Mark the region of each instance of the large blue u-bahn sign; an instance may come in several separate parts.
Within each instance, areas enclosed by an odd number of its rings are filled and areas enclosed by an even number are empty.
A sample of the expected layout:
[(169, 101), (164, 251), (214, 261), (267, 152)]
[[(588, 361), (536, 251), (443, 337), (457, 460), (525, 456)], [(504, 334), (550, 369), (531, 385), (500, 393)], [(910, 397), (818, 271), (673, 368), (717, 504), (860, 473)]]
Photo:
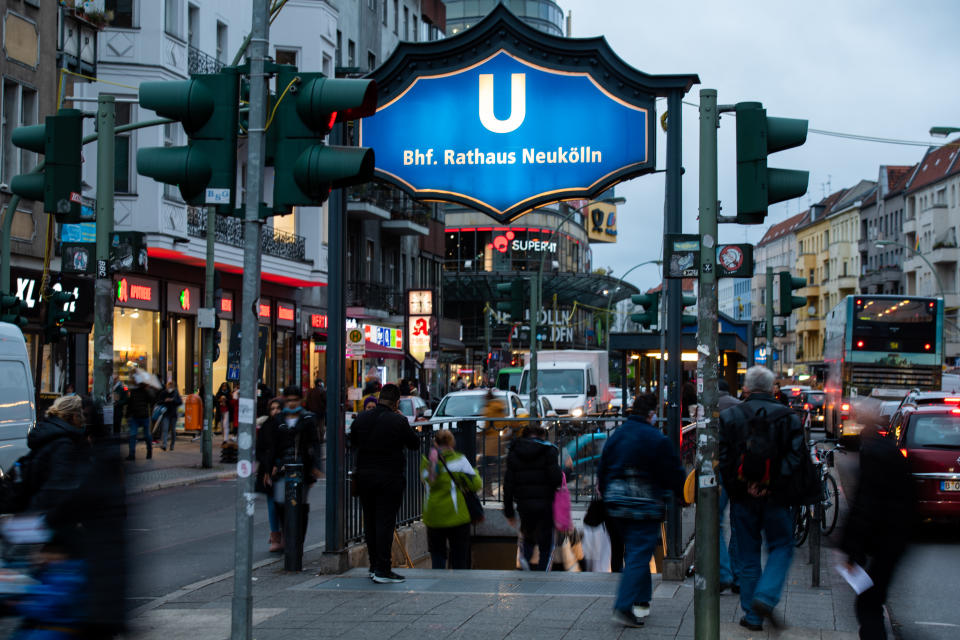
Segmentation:
[(525, 25), (501, 4), (477, 26), (444, 41), (417, 44), (403, 43), (385, 64), (372, 74), (379, 87), (380, 105), (376, 114), (360, 121), (360, 144), (375, 149), (377, 177), (399, 186), (417, 198), (460, 203), (485, 212), (501, 221), (509, 221), (537, 206), (565, 199), (593, 197), (620, 181), (655, 169), (655, 98), (669, 90), (688, 90), (697, 76), (649, 76), (629, 67), (610, 50), (604, 39), (569, 39), (546, 35)]

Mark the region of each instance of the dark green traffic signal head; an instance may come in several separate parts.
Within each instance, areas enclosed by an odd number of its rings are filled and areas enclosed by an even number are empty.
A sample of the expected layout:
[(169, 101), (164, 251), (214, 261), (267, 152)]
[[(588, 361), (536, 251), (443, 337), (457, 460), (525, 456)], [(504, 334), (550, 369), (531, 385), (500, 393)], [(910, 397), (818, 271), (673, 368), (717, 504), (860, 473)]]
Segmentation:
[(741, 102), (736, 105), (737, 173), (737, 222), (743, 224), (761, 224), (766, 216), (768, 205), (801, 196), (807, 191), (809, 173), (804, 171), (767, 168), (768, 153), (800, 146), (805, 142), (808, 125), (807, 120), (771, 117), (767, 117), (766, 111), (760, 102)]
[(652, 293), (631, 295), (631, 302), (644, 308), (644, 313), (635, 313), (630, 315), (631, 320), (636, 323), (648, 328), (652, 325), (657, 323), (660, 292), (652, 292)]
[(17, 325), (22, 328), (28, 324), (28, 320), (23, 315), (26, 308), (25, 303), (15, 296), (11, 295), (0, 295), (0, 322), (5, 322)]
[(326, 78), (319, 74), (305, 74), (299, 74), (305, 78), (297, 92), (296, 109), (303, 123), (316, 132), (329, 132), (335, 123), (347, 121), (371, 115), (376, 111), (377, 93), (376, 83), (372, 80)]
[(142, 107), (153, 110), (160, 116), (181, 122), (188, 135), (200, 130), (210, 119), (213, 114), (216, 103), (210, 82), (201, 76), (189, 80), (141, 83), (139, 87), (139, 102)]
[(58, 342), (61, 338), (66, 337), (67, 331), (62, 325), (71, 318), (72, 312), (69, 307), (70, 303), (75, 302), (77, 297), (72, 293), (63, 291), (55, 291), (50, 294), (48, 301), (47, 317), (44, 332), (45, 341), (49, 343)]
[(520, 279), (515, 279), (509, 282), (496, 283), (495, 287), (499, 295), (509, 296), (509, 300), (501, 300), (496, 303), (497, 310), (510, 314), (512, 322), (518, 322), (522, 320), (524, 307), (524, 281)]
[(808, 286), (805, 278), (793, 277), (789, 271), (783, 271), (779, 273), (779, 302), (777, 316), (790, 316), (794, 309), (800, 308), (806, 305), (806, 297), (793, 296), (793, 291)]
[(45, 155), (43, 173), (37, 173), (14, 176), (10, 183), (11, 191), (24, 198), (44, 202), (44, 211), (54, 214), (59, 223), (71, 223), (81, 221), (82, 161), (82, 112), (75, 109), (60, 109), (56, 115), (47, 116), (44, 124), (13, 129), (11, 140), (15, 146)]

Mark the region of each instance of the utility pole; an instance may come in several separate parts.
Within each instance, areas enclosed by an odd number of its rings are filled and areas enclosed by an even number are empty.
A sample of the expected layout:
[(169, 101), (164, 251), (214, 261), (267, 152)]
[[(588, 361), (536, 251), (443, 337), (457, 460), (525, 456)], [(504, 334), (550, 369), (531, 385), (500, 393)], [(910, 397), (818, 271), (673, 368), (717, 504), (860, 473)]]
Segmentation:
[(204, 331), (205, 337), (203, 358), (204, 366), (203, 377), (205, 381), (204, 385), (202, 435), (201, 443), (202, 447), (202, 468), (212, 468), (213, 463), (212, 440), (213, 390), (214, 335), (216, 331), (216, 323), (219, 309), (215, 308), (215, 253), (216, 231), (216, 207), (207, 207), (206, 238), (205, 307), (214, 309), (214, 326)]
[(773, 346), (774, 336), (773, 322), (774, 318), (774, 304), (773, 300), (774, 290), (774, 275), (772, 266), (766, 267), (766, 303), (765, 307), (766, 335), (766, 358), (765, 366), (773, 372), (774, 368), (773, 358), (774, 350)]
[(695, 639), (700, 640), (719, 640), (719, 576), (718, 483), (714, 466), (718, 451), (718, 354), (718, 300), (716, 262), (718, 225), (717, 198), (717, 129), (719, 124), (716, 89), (701, 89), (700, 94), (700, 173), (699, 229), (701, 240), (701, 268), (699, 278), (697, 391), (704, 409), (704, 420), (698, 423), (697, 450), (695, 469), (697, 473), (696, 546), (696, 574), (694, 588)]
[(96, 121), (98, 138), (97, 153), (96, 247), (96, 263), (94, 309), (94, 337), (93, 398), (107, 403), (108, 398), (112, 404), (109, 386), (113, 368), (113, 292), (109, 269), (110, 237), (113, 232), (114, 216), (115, 162), (115, 96), (100, 94), (98, 98), (98, 108)]
[(265, 163), (265, 127), (268, 78), (265, 72), (265, 59), (268, 53), (269, 35), (269, 0), (253, 0), (252, 5), (252, 23), (249, 53), (249, 114), (246, 198), (244, 205), (244, 268), (242, 285), (241, 346), (241, 367), (238, 438), (238, 471), (236, 503), (234, 589), (232, 601), (231, 640), (250, 640), (252, 636), (252, 540), (255, 497), (252, 469), (255, 426), (255, 404), (258, 376), (258, 308), (260, 295), (261, 257), (260, 235), (262, 223), (259, 216), (263, 193), (263, 174)]
[(531, 278), (530, 305), (529, 316), (530, 340), (529, 408), (531, 417), (539, 417), (538, 404), (538, 365), (537, 360), (538, 348), (537, 341), (539, 306), (539, 292), (543, 285), (543, 277), (544, 261), (541, 256), (540, 267), (535, 277)]

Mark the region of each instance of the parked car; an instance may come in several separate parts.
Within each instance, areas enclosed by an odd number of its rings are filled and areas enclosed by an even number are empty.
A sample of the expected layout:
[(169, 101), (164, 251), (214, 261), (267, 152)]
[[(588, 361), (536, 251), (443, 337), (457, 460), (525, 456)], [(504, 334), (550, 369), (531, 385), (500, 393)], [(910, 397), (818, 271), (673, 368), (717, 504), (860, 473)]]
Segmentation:
[[(435, 429), (448, 428), (458, 419), (483, 418), (484, 410), (488, 389), (476, 389), (448, 393), (440, 402), (430, 420)], [(521, 418), (530, 415), (517, 393), (508, 391), (493, 390), (494, 395), (505, 403), (508, 418)]]
[(901, 407), (891, 424), (889, 437), (894, 438), (901, 453), (908, 461), (917, 484), (918, 512), (921, 517), (926, 518), (955, 520), (960, 519), (960, 442), (960, 408), (954, 403)]
[(418, 396), (402, 396), (399, 401), (398, 406), (399, 411), (406, 417), (411, 425), (421, 421), (431, 416), (431, 411), (425, 402)]
[[(611, 398), (607, 406), (607, 412), (619, 415), (623, 413), (623, 405), (622, 407), (623, 398), (622, 389), (618, 387), (610, 387), (609, 391)], [(627, 395), (627, 409), (632, 405), (632, 396), (628, 388)]]

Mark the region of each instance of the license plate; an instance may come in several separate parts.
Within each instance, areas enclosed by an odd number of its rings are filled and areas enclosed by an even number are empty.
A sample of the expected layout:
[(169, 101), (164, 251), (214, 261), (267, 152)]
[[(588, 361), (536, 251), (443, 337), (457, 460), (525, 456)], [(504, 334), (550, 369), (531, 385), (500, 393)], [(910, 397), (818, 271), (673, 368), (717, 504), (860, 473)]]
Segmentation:
[(960, 491), (960, 480), (945, 480), (941, 482), (941, 491)]

